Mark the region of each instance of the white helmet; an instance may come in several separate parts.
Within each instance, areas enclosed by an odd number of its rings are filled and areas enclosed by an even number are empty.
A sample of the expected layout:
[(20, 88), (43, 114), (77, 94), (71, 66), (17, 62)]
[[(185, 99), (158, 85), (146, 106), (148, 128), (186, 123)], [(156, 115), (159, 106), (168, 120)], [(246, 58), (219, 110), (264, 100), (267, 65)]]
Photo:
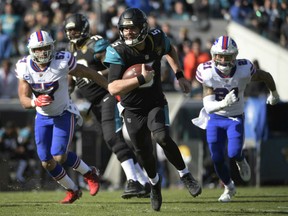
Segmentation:
[[(40, 30), (42, 31), (38, 31), (31, 34), (28, 42), (28, 46), (29, 52), (31, 56), (32, 61), (33, 61), (36, 63), (44, 64), (50, 62), (52, 59), (54, 55), (54, 41), (48, 32), (44, 31)], [(38, 48), (45, 48), (43, 47), (47, 48), (41, 52), (39, 52), (35, 53), (35, 49)]]
[[(231, 70), (235, 65), (235, 61), (238, 54), (238, 50), (236, 42), (230, 37), (226, 36), (222, 36), (215, 40), (215, 41), (211, 48), (210, 53), (211, 51), (211, 55), (216, 67), (219, 71), (227, 75), (228, 74), (229, 74)], [(224, 63), (216, 60), (214, 56), (218, 54), (228, 56), (230, 56), (229, 60), (225, 61)]]

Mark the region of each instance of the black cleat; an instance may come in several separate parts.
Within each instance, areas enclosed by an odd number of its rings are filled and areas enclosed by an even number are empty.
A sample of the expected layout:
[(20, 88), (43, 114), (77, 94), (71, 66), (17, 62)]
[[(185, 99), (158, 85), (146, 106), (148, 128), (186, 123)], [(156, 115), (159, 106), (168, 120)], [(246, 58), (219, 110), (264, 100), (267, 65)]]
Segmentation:
[(159, 180), (156, 185), (151, 185), (151, 191), (150, 196), (152, 209), (156, 211), (160, 211), (160, 210), (162, 203), (161, 185), (162, 179), (160, 175), (159, 176)]
[(128, 179), (124, 192), (121, 197), (124, 199), (128, 199), (134, 197), (140, 197), (144, 195), (146, 193), (143, 186), (138, 182), (140, 181), (135, 181), (131, 179), (129, 181)]
[(195, 197), (202, 193), (202, 189), (198, 182), (194, 179), (191, 173), (188, 173), (186, 174), (182, 177), (180, 178), (181, 180), (184, 184), (192, 196)]
[(142, 186), (144, 189), (145, 193), (142, 195), (138, 196), (138, 198), (150, 198), (151, 186), (147, 181), (144, 186), (142, 184)]

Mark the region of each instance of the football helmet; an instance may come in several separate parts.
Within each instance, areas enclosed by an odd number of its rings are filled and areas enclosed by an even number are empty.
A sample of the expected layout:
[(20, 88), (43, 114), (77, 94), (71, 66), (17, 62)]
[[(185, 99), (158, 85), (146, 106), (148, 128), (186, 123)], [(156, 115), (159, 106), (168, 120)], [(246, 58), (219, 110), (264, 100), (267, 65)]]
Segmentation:
[[(149, 30), (147, 18), (146, 14), (141, 10), (137, 8), (127, 8), (121, 15), (118, 22), (118, 26), (120, 37), (129, 46), (134, 46), (144, 41), (147, 35)], [(131, 27), (136, 27), (140, 30), (138, 35), (131, 39), (125, 38), (123, 31), (124, 28), (128, 28)]]
[(90, 27), (88, 19), (83, 15), (81, 14), (73, 14), (65, 19), (64, 24), (64, 28), (66, 36), (72, 43), (76, 43), (83, 40), (84, 39), (88, 38), (90, 33)]
[[(238, 50), (236, 42), (230, 37), (228, 36), (222, 36), (215, 40), (215, 41), (210, 50), (212, 58), (214, 62), (217, 69), (221, 72), (226, 75), (230, 73), (231, 69), (235, 66), (235, 61), (238, 54)], [(216, 58), (216, 54), (223, 55), (224, 55), (224, 61)]]
[[(31, 34), (29, 39), (27, 47), (28, 47), (30, 55), (31, 55), (31, 59), (36, 63), (44, 64), (50, 62), (52, 59), (54, 55), (54, 41), (49, 33), (45, 31), (40, 30)], [(37, 50), (36, 52), (35, 49), (41, 48), (41, 51)]]

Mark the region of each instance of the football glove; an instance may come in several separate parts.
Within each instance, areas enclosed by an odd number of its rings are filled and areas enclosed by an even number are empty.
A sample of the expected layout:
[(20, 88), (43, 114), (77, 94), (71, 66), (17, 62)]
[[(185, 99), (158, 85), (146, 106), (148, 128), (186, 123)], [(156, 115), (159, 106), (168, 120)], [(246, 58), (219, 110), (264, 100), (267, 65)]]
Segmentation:
[(237, 98), (234, 92), (234, 88), (233, 90), (229, 92), (221, 102), (221, 103), (220, 107), (223, 108), (230, 106), (236, 102), (237, 100)]
[(33, 107), (34, 104), (34, 108), (36, 106), (41, 107), (46, 106), (52, 103), (53, 100), (52, 99), (49, 95), (39, 95), (38, 97), (33, 100), (32, 101), (31, 103)]
[(273, 91), (270, 91), (270, 94), (267, 99), (266, 103), (272, 105), (273, 105), (277, 104), (280, 100), (279, 95), (277, 91), (277, 90)]

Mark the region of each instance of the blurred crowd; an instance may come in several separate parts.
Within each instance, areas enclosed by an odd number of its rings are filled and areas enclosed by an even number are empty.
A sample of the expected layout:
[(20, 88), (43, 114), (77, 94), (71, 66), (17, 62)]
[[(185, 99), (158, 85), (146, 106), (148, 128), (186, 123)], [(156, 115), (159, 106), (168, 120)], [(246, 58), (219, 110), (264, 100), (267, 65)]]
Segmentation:
[[(1, 189), (3, 182), (10, 183), (16, 182), (21, 183), (25, 183), (29, 176), (34, 176), (38, 170), (39, 166), (37, 167), (36, 161), (36, 157), (35, 146), (33, 137), (32, 126), (28, 125), (20, 128), (12, 121), (7, 121), (0, 129), (0, 143), (1, 173)], [(10, 171), (8, 172), (3, 171), (7, 168)]]
[[(168, 21), (159, 25), (158, 20), (168, 19), (189, 21), (194, 22), (200, 31), (209, 29), (210, 24), (209, 20), (214, 19), (232, 20), (248, 27), (262, 35), (279, 44), (283, 47), (288, 48), (288, 16), (287, 1), (283, 0), (238, 0), (234, 1), (228, 0), (197, 0), (193, 1), (183, 0), (168, 0), (164, 1), (154, 0), (139, 1), (125, 0), (120, 1), (110, 0), (105, 1), (97, 0), (17, 0), (0, 1), (0, 98), (17, 98), (17, 89), (13, 87), (18, 83), (13, 73), (15, 61), (28, 54), (27, 41), (31, 33), (40, 29), (50, 32), (52, 36), (56, 41), (56, 50), (62, 50), (66, 49), (68, 41), (63, 30), (63, 23), (66, 17), (72, 13), (81, 13), (87, 16), (90, 23), (91, 35), (98, 34), (110, 40), (111, 42), (118, 38), (118, 33), (117, 24), (119, 15), (128, 7), (138, 7), (147, 13), (149, 22), (151, 28), (162, 28), (170, 38), (173, 43), (178, 49), (180, 59), (185, 72), (185, 77), (191, 81), (194, 90), (192, 96), (198, 95), (198, 84), (194, 78), (197, 65), (205, 61), (209, 60), (210, 56), (209, 50), (214, 39), (212, 38), (205, 42), (200, 38), (189, 38), (189, 28), (181, 28), (177, 36), (171, 32), (171, 27)], [(173, 73), (164, 61), (163, 63), (162, 74), (163, 87), (164, 91), (174, 91), (179, 89), (175, 81)]]
[[(167, 35), (178, 50), (180, 61), (183, 67), (185, 77), (191, 82), (193, 91), (190, 96), (194, 98), (200, 98), (202, 91), (200, 84), (195, 79), (196, 68), (199, 64), (211, 59), (210, 51), (214, 38), (204, 41), (200, 38), (190, 38), (189, 29), (184, 27), (176, 34), (172, 32), (168, 19), (194, 22), (200, 31), (205, 31), (209, 29), (210, 24), (209, 20), (214, 19), (232, 20), (245, 26), (285, 48), (288, 49), (288, 10), (287, 5), (288, 1), (284, 0), (196, 0), (192, 1), (186, 0), (146, 0), (140, 1), (122, 0), (10, 0), (0, 1), (0, 99), (6, 99), (17, 98), (17, 79), (14, 74), (14, 63), (20, 58), (28, 54), (27, 41), (31, 33), (41, 29), (49, 32), (56, 41), (56, 51), (66, 50), (68, 42), (63, 29), (63, 23), (66, 17), (73, 13), (80, 13), (85, 15), (90, 23), (91, 35), (99, 34), (112, 41), (118, 38), (117, 24), (119, 15), (128, 7), (137, 7), (143, 10), (148, 16), (150, 28), (161, 28)], [(25, 180), (23, 176), (29, 165), (28, 157), (35, 154), (33, 147), (34, 146), (30, 126), (18, 129), (13, 123), (9, 122), (0, 129), (0, 151), (1, 157), (13, 160), (20, 159), (15, 168), (14, 179), (21, 182)], [(176, 91), (180, 90), (175, 79), (173, 72), (163, 57), (161, 74), (162, 73), (163, 91)], [(158, 19), (164, 20), (160, 26)]]

